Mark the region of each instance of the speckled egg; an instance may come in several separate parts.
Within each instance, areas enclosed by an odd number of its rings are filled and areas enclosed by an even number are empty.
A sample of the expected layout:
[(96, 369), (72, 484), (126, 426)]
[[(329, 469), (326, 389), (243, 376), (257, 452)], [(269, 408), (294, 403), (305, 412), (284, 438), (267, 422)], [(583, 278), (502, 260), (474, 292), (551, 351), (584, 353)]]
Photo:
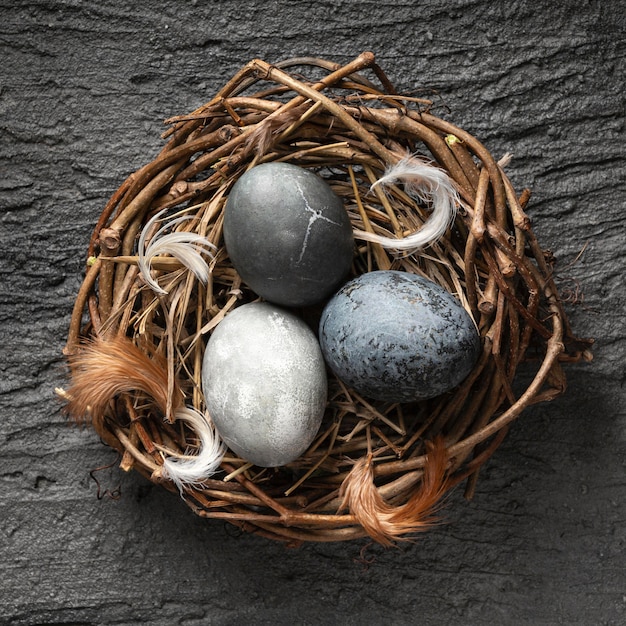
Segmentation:
[(351, 225), (342, 201), (322, 178), (308, 170), (289, 163), (270, 162), (253, 167), (240, 177), (229, 194), (224, 213), (224, 238), (227, 251), (234, 266), (246, 284), (261, 297), (276, 304), (288, 306), (305, 306), (319, 302), (332, 294), (346, 278), (352, 261), (354, 244)]
[(325, 409), (327, 397), (327, 382), (325, 365), (317, 339), (309, 327), (293, 314), (269, 303), (256, 302), (240, 306), (226, 316), (216, 327), (207, 344), (203, 361), (202, 382), (207, 408), (222, 438), (232, 451), (248, 461), (260, 466), (273, 467), (284, 465), (300, 456), (308, 447), (318, 431)]
[(470, 373), (480, 353), (480, 339), (473, 320), (455, 297), (433, 282), (416, 275), (398, 271), (374, 271), (360, 276), (346, 283), (328, 302), (322, 314), (319, 333), (322, 351), (328, 365), (340, 379), (363, 395), (371, 398), (396, 402), (406, 402), (434, 397), (454, 388)]

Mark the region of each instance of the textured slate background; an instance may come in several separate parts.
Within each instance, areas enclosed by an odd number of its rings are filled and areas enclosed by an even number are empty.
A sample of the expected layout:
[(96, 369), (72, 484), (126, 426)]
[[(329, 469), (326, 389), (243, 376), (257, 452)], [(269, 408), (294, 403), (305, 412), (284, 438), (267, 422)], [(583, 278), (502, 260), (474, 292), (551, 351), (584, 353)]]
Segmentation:
[[(624, 288), (625, 143), (624, 139), (625, 2), (540, 2), (473, 0), (434, 1), (260, 0), (122, 2), (114, 0), (0, 1), (0, 347), (0, 622), (8, 624), (521, 624), (620, 624), (626, 622), (626, 457)], [(448, 524), (399, 549), (367, 548), (360, 561), (364, 541), (333, 545), (310, 545), (294, 550), (196, 518), (176, 497), (116, 468), (97, 473), (103, 489), (121, 488), (121, 499), (99, 498), (89, 471), (117, 459), (91, 432), (67, 426), (52, 389), (64, 383), (61, 350), (90, 230), (106, 200), (128, 173), (151, 159), (160, 146), (161, 120), (203, 104), (243, 63), (256, 56), (272, 61), (307, 53), (343, 62), (370, 48), (399, 89), (434, 92), (442, 114), (482, 139), (494, 154), (515, 153), (509, 172), (517, 187), (530, 186), (534, 193), (529, 209), (541, 242), (559, 258), (558, 281), (564, 293), (578, 294), (568, 311), (579, 335), (597, 337), (594, 363), (569, 367), (568, 395), (526, 413), (482, 474), (475, 500), (468, 504), (455, 492), (447, 510)]]

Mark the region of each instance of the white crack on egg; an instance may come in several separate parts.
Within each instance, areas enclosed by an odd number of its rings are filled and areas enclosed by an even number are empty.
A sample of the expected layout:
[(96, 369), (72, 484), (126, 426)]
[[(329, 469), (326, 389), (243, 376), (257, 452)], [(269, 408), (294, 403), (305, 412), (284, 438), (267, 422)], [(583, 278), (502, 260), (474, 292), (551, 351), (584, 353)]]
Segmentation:
[(315, 209), (311, 207), (305, 194), (297, 181), (293, 181), (303, 201), (305, 211), (311, 214), (306, 229), (299, 257), (296, 264), (300, 264), (305, 254), (311, 232), (313, 226), (318, 220), (322, 220), (339, 227), (341, 226), (339, 223), (323, 215), (323, 210), (329, 208), (325, 205), (323, 209)]

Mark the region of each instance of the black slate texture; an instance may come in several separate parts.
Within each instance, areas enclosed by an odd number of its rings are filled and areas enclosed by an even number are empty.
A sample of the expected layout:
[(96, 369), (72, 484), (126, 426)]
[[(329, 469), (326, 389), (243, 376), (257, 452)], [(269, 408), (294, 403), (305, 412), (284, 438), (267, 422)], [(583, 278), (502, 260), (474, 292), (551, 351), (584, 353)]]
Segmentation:
[[(626, 622), (626, 475), (624, 221), (626, 206), (624, 107), (626, 3), (576, 0), (553, 2), (470, 0), (435, 1), (259, 0), (121, 2), (116, 0), (0, 0), (0, 446), (0, 623), (11, 625), (56, 624), (434, 624), (621, 624)], [(176, 497), (116, 468), (90, 471), (116, 462), (116, 456), (89, 431), (68, 426), (52, 390), (65, 383), (61, 351), (91, 229), (109, 196), (129, 173), (153, 158), (161, 145), (162, 120), (205, 103), (240, 66), (255, 56), (269, 61), (309, 54), (344, 62), (370, 49), (400, 90), (433, 96), (448, 118), (481, 139), (496, 157), (513, 152), (509, 173), (516, 187), (534, 191), (528, 210), (540, 241), (559, 259), (557, 278), (577, 333), (597, 338), (594, 363), (569, 366), (569, 390), (564, 397), (526, 412), (481, 474), (475, 499), (466, 504), (459, 490), (450, 497), (445, 524), (411, 544), (387, 551), (363, 541), (291, 549), (194, 516)]]

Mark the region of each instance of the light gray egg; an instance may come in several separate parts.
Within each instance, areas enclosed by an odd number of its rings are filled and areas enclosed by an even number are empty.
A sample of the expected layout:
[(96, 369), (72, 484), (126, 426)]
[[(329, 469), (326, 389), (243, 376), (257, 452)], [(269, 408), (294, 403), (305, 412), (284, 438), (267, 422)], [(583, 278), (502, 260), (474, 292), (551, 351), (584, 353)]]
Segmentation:
[(240, 306), (226, 316), (215, 329), (207, 344), (203, 360), (202, 383), (207, 408), (220, 435), (230, 449), (243, 458), (259, 466), (272, 467), (285, 465), (300, 456), (310, 445), (319, 429), (327, 401), (327, 379), (324, 361), (315, 335), (307, 325), (293, 314), (269, 303), (256, 302)]
[(266, 300), (285, 306), (305, 306), (317, 303), (331, 295), (347, 277), (353, 257), (354, 243), (350, 220), (341, 200), (321, 177), (306, 169), (289, 163), (271, 162), (253, 167), (240, 177), (229, 194), (224, 213), (224, 241), (230, 259), (245, 283), (256, 293)]
[(475, 364), (481, 349), (480, 339), (473, 321), (457, 299), (434, 282), (410, 273), (395, 271), (374, 271), (360, 276), (348, 282), (329, 300), (322, 314), (319, 330), (322, 351), (328, 365), (340, 379), (363, 395), (371, 398), (396, 402), (406, 402), (434, 397), (454, 388), (469, 374)]

